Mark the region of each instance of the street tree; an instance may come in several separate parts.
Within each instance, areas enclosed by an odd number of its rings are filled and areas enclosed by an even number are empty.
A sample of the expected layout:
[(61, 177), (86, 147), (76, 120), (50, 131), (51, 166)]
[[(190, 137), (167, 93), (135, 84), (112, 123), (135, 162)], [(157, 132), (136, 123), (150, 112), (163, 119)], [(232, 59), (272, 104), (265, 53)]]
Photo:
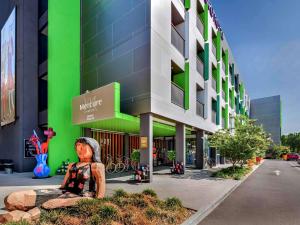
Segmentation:
[(218, 131), (209, 137), (209, 142), (210, 146), (220, 150), (220, 154), (230, 160), (233, 165), (233, 170), (239, 163), (242, 167), (246, 162), (247, 160), (252, 158), (255, 156), (262, 156), (270, 144), (270, 140), (264, 131), (262, 127), (255, 125), (255, 120), (252, 120), (245, 116), (237, 116), (235, 119), (235, 128), (233, 132), (227, 129), (223, 129)]

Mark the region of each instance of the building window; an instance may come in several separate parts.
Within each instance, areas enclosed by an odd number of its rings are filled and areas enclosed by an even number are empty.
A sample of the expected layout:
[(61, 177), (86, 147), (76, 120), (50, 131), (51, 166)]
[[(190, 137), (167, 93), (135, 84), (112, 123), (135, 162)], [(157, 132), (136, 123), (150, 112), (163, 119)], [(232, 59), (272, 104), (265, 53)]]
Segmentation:
[(172, 2), (172, 12), (171, 35), (171, 42), (174, 47), (184, 56), (185, 54), (185, 22), (184, 20), (173, 4)]
[(205, 106), (204, 101), (205, 103), (205, 90), (198, 85), (196, 87), (196, 114), (202, 117), (203, 118), (204, 118), (204, 114)]

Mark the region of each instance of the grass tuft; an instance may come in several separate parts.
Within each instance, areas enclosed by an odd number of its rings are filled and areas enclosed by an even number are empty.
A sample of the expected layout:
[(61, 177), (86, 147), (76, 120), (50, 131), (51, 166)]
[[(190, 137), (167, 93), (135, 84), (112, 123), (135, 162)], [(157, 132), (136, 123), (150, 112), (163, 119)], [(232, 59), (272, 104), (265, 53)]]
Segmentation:
[(129, 194), (122, 189), (119, 189), (115, 190), (115, 191), (113, 195), (113, 198), (118, 198), (125, 197), (129, 196), (127, 195)]
[(157, 195), (155, 191), (151, 189), (145, 189), (142, 193), (142, 194), (154, 197), (157, 197)]
[(182, 207), (182, 203), (178, 198), (174, 197), (171, 197), (173, 198), (167, 198), (165, 202), (165, 204), (166, 208), (172, 210), (178, 208), (182, 208), (183, 206)]
[(211, 175), (214, 177), (226, 179), (230, 179), (239, 180), (241, 179), (251, 171), (251, 168), (247, 167), (235, 167), (233, 170), (233, 167), (230, 167), (222, 169), (221, 170), (214, 173)]

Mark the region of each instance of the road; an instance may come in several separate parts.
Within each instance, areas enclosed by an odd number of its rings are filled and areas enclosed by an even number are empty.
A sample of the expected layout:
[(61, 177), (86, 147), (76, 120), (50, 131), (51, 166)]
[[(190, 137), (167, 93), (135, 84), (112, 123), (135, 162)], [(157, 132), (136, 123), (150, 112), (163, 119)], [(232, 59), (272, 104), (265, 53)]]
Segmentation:
[[(295, 162), (291, 162), (272, 160), (266, 160), (262, 166), (261, 166), (224, 201), (210, 214), (198, 225), (300, 225), (300, 166)], [(280, 171), (279, 175), (274, 174), (276, 170)]]

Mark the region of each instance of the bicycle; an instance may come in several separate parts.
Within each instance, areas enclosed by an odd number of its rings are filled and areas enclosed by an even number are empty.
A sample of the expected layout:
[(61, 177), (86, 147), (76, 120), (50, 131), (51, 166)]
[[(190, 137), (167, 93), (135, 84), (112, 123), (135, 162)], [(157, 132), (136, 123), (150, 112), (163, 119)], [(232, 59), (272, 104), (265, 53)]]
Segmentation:
[(108, 154), (107, 159), (106, 172), (110, 174), (114, 173), (116, 170), (116, 165), (117, 164), (113, 163), (112, 157), (109, 155)]
[(124, 171), (125, 169), (125, 165), (122, 160), (123, 159), (119, 157), (118, 159), (117, 157), (117, 163), (115, 165), (115, 171), (116, 173), (120, 173)]
[(214, 160), (210, 158), (206, 157), (204, 159), (204, 164), (205, 168), (210, 167), (208, 168), (212, 168), (215, 164)]

